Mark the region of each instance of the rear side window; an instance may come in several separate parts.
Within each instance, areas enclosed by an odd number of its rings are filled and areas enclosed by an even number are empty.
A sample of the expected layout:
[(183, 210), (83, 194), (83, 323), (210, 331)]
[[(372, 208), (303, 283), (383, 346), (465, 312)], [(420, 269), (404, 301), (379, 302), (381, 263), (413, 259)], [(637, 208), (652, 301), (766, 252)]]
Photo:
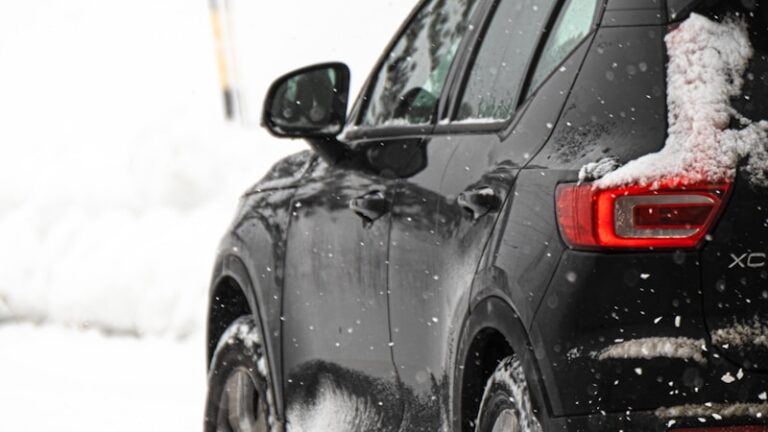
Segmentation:
[(432, 0), (417, 13), (386, 58), (372, 83), (361, 124), (367, 127), (393, 125), (419, 125), (430, 124), (434, 118), (438, 102), (450, 68), (459, 46), (466, 32), (477, 1), (473, 0)]
[(585, 37), (591, 31), (598, 0), (569, 0), (557, 20), (542, 52), (529, 86), (529, 94), (533, 91), (560, 65)]
[(510, 118), (514, 111), (526, 70), (547, 20), (555, 0), (501, 0), (487, 31), (467, 81), (457, 117), (458, 121), (504, 121)]

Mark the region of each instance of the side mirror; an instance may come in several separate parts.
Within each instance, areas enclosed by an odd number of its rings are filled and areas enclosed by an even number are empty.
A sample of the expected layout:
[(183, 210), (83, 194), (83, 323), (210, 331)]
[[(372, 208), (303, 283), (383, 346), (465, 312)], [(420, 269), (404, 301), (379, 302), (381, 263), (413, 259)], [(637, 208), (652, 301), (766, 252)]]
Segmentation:
[(320, 140), (335, 141), (335, 137), (344, 129), (349, 94), (350, 70), (344, 63), (326, 63), (303, 68), (285, 75), (274, 82), (267, 95), (264, 107), (262, 123), (276, 137), (307, 138), (312, 142)]

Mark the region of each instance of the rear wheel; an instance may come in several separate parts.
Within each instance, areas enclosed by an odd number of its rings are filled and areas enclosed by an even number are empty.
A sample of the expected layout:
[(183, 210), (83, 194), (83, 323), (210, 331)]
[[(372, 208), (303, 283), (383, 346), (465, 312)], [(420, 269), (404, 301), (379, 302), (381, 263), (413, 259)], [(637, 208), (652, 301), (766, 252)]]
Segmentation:
[(475, 432), (541, 432), (541, 426), (533, 410), (527, 385), (522, 367), (516, 356), (511, 356), (501, 361), (493, 374), (488, 380), (480, 407), (476, 425)]
[(271, 407), (271, 396), (269, 392), (268, 377), (259, 329), (252, 317), (245, 316), (238, 319), (228, 327), (220, 339), (215, 350), (208, 376), (208, 394), (206, 406), (205, 432), (266, 432), (270, 431)]

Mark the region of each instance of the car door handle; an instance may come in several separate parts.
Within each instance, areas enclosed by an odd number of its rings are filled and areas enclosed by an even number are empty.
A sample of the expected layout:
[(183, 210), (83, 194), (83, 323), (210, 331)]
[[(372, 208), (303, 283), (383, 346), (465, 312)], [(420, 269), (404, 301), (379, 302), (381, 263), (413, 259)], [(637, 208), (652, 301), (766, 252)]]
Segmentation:
[(457, 198), (457, 204), (468, 213), (472, 216), (474, 221), (489, 213), (494, 212), (499, 210), (501, 206), (501, 200), (492, 187), (480, 187), (460, 193)]
[(391, 204), (382, 191), (375, 190), (358, 197), (350, 200), (349, 207), (366, 222), (371, 223), (382, 217), (384, 215), (389, 212)]

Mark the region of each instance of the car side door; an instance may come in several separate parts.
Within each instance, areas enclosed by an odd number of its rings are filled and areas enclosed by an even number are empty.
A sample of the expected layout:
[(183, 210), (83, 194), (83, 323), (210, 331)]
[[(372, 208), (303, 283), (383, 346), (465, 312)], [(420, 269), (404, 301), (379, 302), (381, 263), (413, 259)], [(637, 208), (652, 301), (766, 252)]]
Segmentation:
[[(412, 395), (412, 406), (405, 407), (404, 422), (410, 422), (411, 430), (437, 430), (456, 416), (451, 404), (457, 393), (451, 392), (457, 344), (468, 309), (474, 279), (494, 228), (501, 216), (507, 217), (520, 171), (547, 140), (563, 106), (567, 92), (580, 65), (580, 56), (560, 56), (541, 68), (533, 68), (549, 36), (547, 30), (556, 25), (557, 13), (567, 7), (555, 0), (526, 0), (514, 2), (498, 2), (486, 11), (485, 18), (479, 21), (482, 30), (474, 44), (466, 46), (465, 64), (456, 64), (448, 103), (426, 145), (426, 154), (451, 153), (441, 165), (431, 164), (417, 175), (399, 180), (392, 215), (389, 260), (390, 318), (392, 329), (393, 355), (400, 379)], [(575, 45), (566, 50), (566, 55), (577, 49)]]
[[(352, 123), (342, 139), (349, 145), (350, 153), (343, 162), (332, 166), (319, 159), (293, 197), (287, 243), (283, 316), (284, 384), (289, 425), (302, 429), (297, 423), (313, 416), (306, 413), (346, 403), (355, 405), (333, 409), (357, 414), (331, 419), (333, 424), (311, 425), (331, 430), (398, 430), (402, 417), (402, 395), (391, 355), (390, 325), (388, 319), (388, 263), (390, 211), (398, 178), (422, 170), (427, 162), (421, 155), (424, 134), (434, 126), (436, 109), (455, 49), (465, 29), (451, 28), (457, 20), (445, 21), (445, 0), (428, 0), (419, 5), (380, 63), (360, 101), (366, 108), (364, 116), (351, 115)], [(447, 0), (462, 11), (475, 0)], [(433, 41), (444, 42), (439, 48)]]
[[(375, 170), (387, 173), (397, 180), (397, 184), (415, 178), (441, 176), (455, 150), (450, 143), (432, 145), (431, 133), (446, 102), (446, 91), (452, 80), (452, 68), (462, 50), (476, 35), (475, 19), (492, 3), (480, 0), (431, 0), (423, 2), (413, 19), (413, 25), (406, 29), (403, 36), (382, 61), (376, 73), (371, 77), (368, 88), (359, 102), (355, 114), (357, 121), (346, 137), (358, 154), (362, 154)], [(430, 415), (435, 411), (423, 410), (412, 403), (414, 394), (410, 388), (401, 386), (401, 396), (407, 408), (401, 430), (413, 430), (414, 418)], [(425, 201), (417, 203), (410, 209), (413, 223), (430, 225), (430, 214), (421, 214), (419, 208), (429, 212), (441, 197), (424, 195)], [(393, 273), (388, 261), (387, 266), (388, 277)], [(440, 430), (427, 426), (426, 430)]]
[[(283, 382), (288, 424), (299, 429), (306, 429), (312, 412), (323, 409), (329, 395), (337, 395), (345, 400), (371, 407), (374, 412), (366, 414), (390, 425), (399, 425), (402, 406), (395, 393), (397, 387), (389, 344), (386, 263), (390, 222), (388, 203), (394, 188), (391, 180), (344, 165), (330, 165), (319, 158), (310, 169), (305, 181), (296, 191), (291, 204), (289, 229), (287, 233), (282, 322)], [(351, 421), (355, 419), (337, 419), (341, 421)], [(385, 431), (397, 429), (381, 427)], [(266, 268), (265, 274), (274, 270)]]

